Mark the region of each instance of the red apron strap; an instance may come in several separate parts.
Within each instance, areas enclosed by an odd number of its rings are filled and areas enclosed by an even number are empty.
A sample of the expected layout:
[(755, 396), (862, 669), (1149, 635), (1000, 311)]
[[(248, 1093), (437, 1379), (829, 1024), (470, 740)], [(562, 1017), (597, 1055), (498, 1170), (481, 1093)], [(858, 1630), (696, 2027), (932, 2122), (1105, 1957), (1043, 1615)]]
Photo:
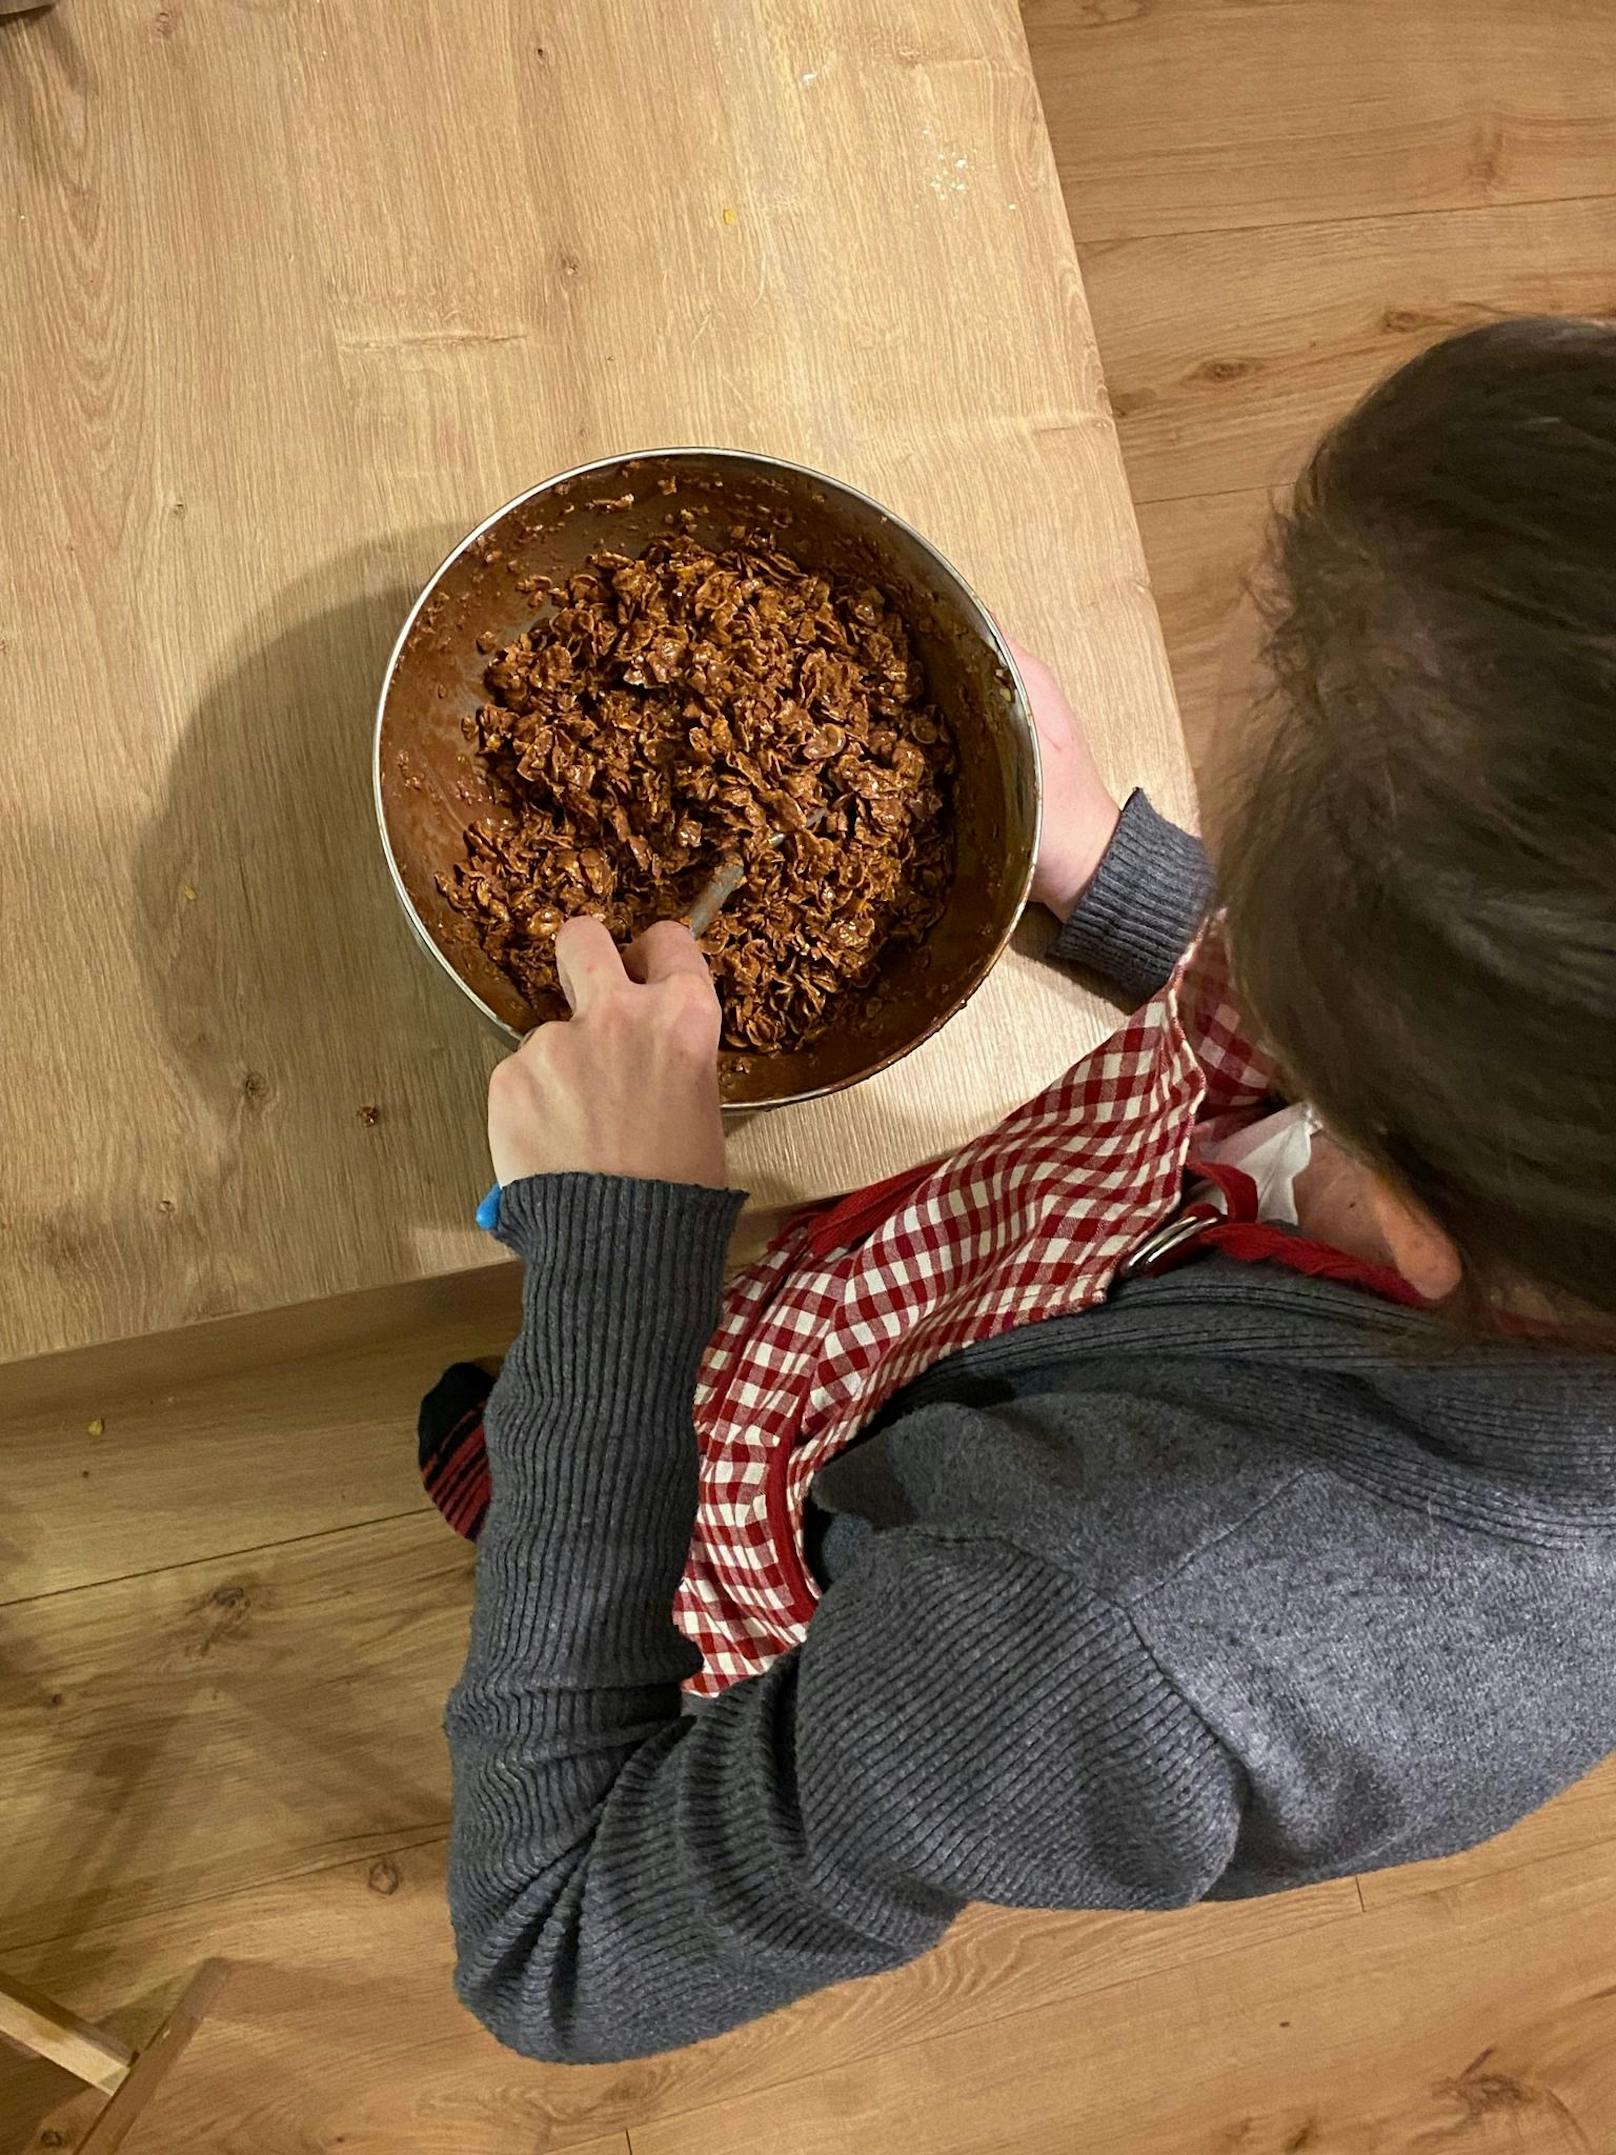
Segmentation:
[(820, 1260), (861, 1241), (896, 1212), (933, 1172), (939, 1163), (933, 1160), (850, 1193), (828, 1204), (814, 1215), (807, 1227), (807, 1251)]
[(1240, 1263), (1272, 1262), (1306, 1275), (1329, 1279), (1356, 1286), (1378, 1296), (1411, 1307), (1425, 1307), (1425, 1299), (1392, 1267), (1374, 1264), (1284, 1228), (1260, 1222), (1224, 1221), (1206, 1227), (1193, 1245), (1196, 1249), (1215, 1249)]
[(1185, 1173), (1218, 1187), (1225, 1201), (1225, 1217), (1207, 1224), (1197, 1236), (1171, 1253), (1162, 1270), (1173, 1260), (1212, 1248), (1241, 1263), (1271, 1262), (1309, 1276), (1333, 1279), (1407, 1306), (1425, 1307), (1424, 1298), (1392, 1267), (1372, 1263), (1285, 1228), (1257, 1220), (1257, 1194), (1254, 1180), (1242, 1170), (1223, 1163), (1190, 1159)]

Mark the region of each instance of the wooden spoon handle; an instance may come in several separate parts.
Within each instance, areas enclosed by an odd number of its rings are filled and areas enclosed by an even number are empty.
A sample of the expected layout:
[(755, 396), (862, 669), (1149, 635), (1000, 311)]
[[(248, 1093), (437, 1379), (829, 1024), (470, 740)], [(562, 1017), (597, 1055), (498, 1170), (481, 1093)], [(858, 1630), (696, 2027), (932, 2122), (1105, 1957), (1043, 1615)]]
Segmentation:
[(745, 879), (745, 867), (743, 862), (736, 860), (722, 864), (696, 897), (685, 918), (692, 935), (698, 938), (705, 933), (713, 920)]

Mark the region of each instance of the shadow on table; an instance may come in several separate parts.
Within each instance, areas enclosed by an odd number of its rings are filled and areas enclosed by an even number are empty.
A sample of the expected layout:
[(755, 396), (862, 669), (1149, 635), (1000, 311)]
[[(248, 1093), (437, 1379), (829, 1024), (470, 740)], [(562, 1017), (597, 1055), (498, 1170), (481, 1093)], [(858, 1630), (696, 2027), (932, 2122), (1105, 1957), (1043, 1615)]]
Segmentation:
[[(445, 529), (343, 557), (277, 597), (196, 707), (138, 851), (133, 882), (146, 989), (195, 1113), (191, 1318), (270, 1299), (278, 1281), (254, 1276), (255, 1259), (276, 1270), (281, 1247), (299, 1252), (299, 1294), (373, 1282), (477, 1260), (465, 1231), (482, 1164), (481, 1091), (498, 1045), (421, 956), (397, 902), (378, 841), (370, 772), (375, 702), (387, 656), (417, 587), (393, 570), (400, 554), (430, 569), (454, 535)], [(464, 1103), (464, 1144), (456, 1107), (445, 1111), (445, 1093)]]

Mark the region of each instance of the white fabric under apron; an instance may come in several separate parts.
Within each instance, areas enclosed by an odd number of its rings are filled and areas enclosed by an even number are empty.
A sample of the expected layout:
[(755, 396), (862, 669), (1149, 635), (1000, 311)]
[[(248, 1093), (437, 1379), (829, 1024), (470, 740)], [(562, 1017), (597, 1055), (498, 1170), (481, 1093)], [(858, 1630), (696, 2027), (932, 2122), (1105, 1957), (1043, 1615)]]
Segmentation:
[(1200, 1147), (1203, 1155), (1219, 1163), (1240, 1169), (1256, 1183), (1258, 1218), (1265, 1222), (1297, 1226), (1295, 1183), (1309, 1163), (1315, 1135), (1321, 1126), (1307, 1103), (1297, 1103), (1263, 1117), (1214, 1145)]

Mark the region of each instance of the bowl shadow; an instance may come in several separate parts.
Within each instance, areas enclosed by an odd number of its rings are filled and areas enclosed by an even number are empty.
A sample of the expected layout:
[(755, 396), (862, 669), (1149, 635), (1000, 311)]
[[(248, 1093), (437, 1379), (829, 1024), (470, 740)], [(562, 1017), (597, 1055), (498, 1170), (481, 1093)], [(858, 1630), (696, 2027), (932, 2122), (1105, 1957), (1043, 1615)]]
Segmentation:
[(195, 1130), (190, 1191), (199, 1264), (187, 1316), (201, 1317), (284, 1298), (282, 1270), (298, 1296), (324, 1293), (474, 1264), (489, 1251), (468, 1221), (484, 1170), (482, 1088), (502, 1045), (421, 954), (399, 908), (377, 837), (371, 778), (372, 714), (388, 651), (419, 584), (400, 575), (400, 560), (417, 560), (423, 577), (456, 534), (448, 527), (349, 553), (274, 597), (197, 703), (137, 850), (132, 883), (145, 983)]

